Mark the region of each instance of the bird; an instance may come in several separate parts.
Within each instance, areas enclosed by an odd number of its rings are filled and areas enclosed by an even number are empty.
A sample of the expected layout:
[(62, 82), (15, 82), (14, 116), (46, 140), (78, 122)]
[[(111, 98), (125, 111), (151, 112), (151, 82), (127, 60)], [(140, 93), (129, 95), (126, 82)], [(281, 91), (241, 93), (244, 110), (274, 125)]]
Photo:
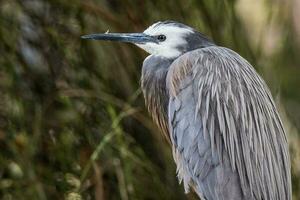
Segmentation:
[(81, 36), (84, 39), (114, 41), (131, 43), (141, 48), (149, 54), (143, 62), (141, 80), (141, 86), (148, 111), (171, 146), (173, 157), (177, 167), (176, 171), (179, 181), (183, 186), (186, 193), (193, 189), (202, 200), (288, 200), (292, 199), (291, 168), (287, 137), (280, 117), (271, 93), (266, 83), (249, 62), (233, 50), (216, 44), (206, 36), (192, 27), (176, 21), (168, 20), (155, 23), (140, 33), (98, 33)]

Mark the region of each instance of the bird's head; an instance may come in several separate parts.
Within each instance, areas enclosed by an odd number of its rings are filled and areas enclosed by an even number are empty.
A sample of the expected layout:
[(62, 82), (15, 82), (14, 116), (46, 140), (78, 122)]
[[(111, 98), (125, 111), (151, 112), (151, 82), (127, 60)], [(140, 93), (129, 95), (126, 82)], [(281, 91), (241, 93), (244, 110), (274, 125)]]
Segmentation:
[(158, 22), (154, 24), (149, 27), (142, 33), (112, 33), (94, 34), (82, 36), (83, 39), (104, 40), (127, 42), (132, 43), (143, 49), (150, 54), (168, 58), (175, 58), (179, 56), (188, 51), (196, 49), (214, 45), (209, 39), (199, 32), (192, 28), (184, 24), (173, 21), (165, 21), (163, 22)]

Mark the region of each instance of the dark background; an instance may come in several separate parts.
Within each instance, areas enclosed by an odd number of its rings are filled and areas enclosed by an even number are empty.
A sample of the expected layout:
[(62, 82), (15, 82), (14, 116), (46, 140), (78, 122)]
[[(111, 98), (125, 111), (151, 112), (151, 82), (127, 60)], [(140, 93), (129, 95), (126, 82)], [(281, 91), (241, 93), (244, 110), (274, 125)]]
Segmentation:
[(149, 117), (145, 108), (139, 84), (142, 63), (147, 54), (135, 46), (127, 44), (81, 40), (80, 36), (85, 34), (99, 32), (140, 32), (153, 23), (162, 20), (170, 19), (179, 21), (196, 28), (213, 39), (218, 45), (228, 47), (236, 51), (252, 63), (265, 80), (271, 89), (281, 114), (288, 135), (293, 169), (293, 187), (294, 199), (300, 199), (300, 141), (299, 137), (300, 119), (300, 2), (296, 0), (227, 0), (176, 0), (172, 1), (160, 0), (149, 1), (127, 0), (72, 0), (1, 0), (0, 6), (0, 199), (69, 199), (123, 199), (196, 199), (192, 193), (187, 198), (175, 175), (175, 168), (170, 149)]

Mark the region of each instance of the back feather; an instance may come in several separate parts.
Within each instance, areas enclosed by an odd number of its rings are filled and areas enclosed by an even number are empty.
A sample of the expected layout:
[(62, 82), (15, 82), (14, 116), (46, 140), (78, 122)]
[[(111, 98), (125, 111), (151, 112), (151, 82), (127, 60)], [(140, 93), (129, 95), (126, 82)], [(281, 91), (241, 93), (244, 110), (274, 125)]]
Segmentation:
[[(178, 135), (181, 129), (176, 124), (181, 124), (177, 114), (182, 108), (189, 112), (193, 112), (194, 119), (199, 120), (199, 127), (203, 133), (204, 139), (209, 141), (210, 151), (210, 157), (217, 157), (221, 166), (228, 160), (232, 170), (238, 174), (240, 186), (244, 195), (250, 194), (253, 199), (276, 199), (287, 200), (291, 199), (290, 164), (287, 141), (284, 129), (270, 92), (266, 84), (247, 61), (230, 49), (219, 47), (208, 47), (189, 52), (181, 56), (171, 64), (167, 77), (167, 85), (170, 94), (169, 115), (169, 123), (173, 146), (174, 156), (180, 171), (184, 170), (178, 160), (184, 150), (178, 148), (192, 149), (193, 144), (178, 145)], [(180, 108), (180, 102), (193, 97), (195, 101), (194, 110), (187, 107)], [(186, 178), (187, 174), (182, 173), (181, 178), (186, 179), (189, 185), (197, 184), (197, 178), (190, 173), (191, 178)], [(188, 134), (195, 134), (192, 129), (186, 128)], [(189, 92), (183, 92), (190, 85)], [(195, 141), (201, 145), (203, 141)], [(190, 156), (196, 156), (192, 152)], [(185, 116), (190, 117), (187, 113)], [(183, 136), (180, 140), (184, 140)]]

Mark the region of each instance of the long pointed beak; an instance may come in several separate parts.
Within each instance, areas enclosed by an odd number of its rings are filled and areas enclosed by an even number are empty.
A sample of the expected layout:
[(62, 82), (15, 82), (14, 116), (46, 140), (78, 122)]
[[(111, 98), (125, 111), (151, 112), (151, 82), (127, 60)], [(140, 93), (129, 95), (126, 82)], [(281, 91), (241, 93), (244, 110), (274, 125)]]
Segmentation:
[(113, 41), (126, 42), (130, 43), (141, 44), (149, 42), (152, 42), (157, 43), (157, 41), (155, 37), (142, 33), (104, 33), (102, 34), (93, 34), (81, 36), (82, 39), (99, 40)]

